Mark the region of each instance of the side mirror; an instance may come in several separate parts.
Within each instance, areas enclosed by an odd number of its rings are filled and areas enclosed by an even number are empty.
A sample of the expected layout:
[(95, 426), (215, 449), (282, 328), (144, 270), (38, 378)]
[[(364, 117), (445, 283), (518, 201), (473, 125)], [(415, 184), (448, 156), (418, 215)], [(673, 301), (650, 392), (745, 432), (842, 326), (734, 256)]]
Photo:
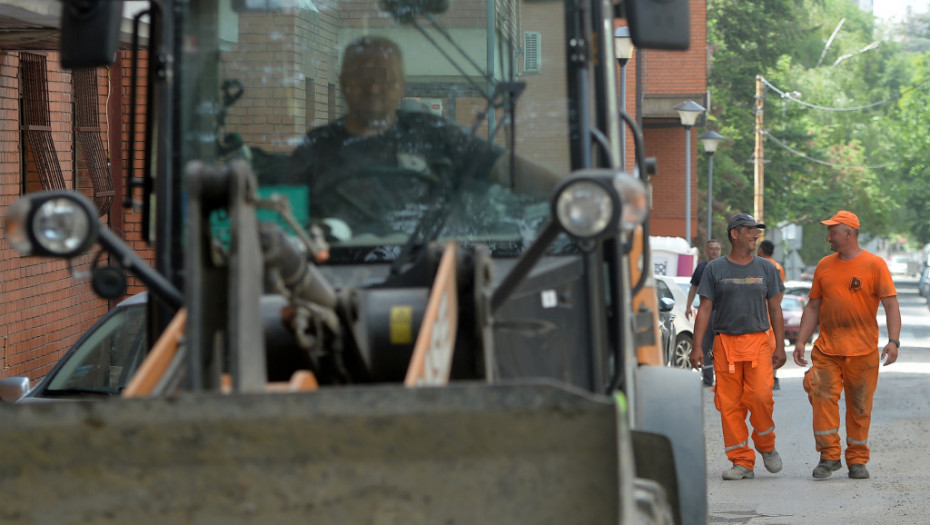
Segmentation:
[(21, 376), (0, 379), (0, 399), (6, 402), (15, 402), (24, 397), (30, 388), (30, 381), (28, 377)]
[(634, 45), (639, 48), (646, 49), (687, 50), (690, 46), (690, 11), (689, 0), (623, 0), (624, 12), (617, 17), (626, 18)]
[(60, 45), (62, 67), (70, 69), (108, 65), (114, 62), (119, 43), (119, 33), (122, 14), (123, 2), (111, 0), (64, 0), (62, 3)]
[(662, 297), (659, 302), (659, 310), (662, 312), (669, 312), (673, 310), (675, 303), (674, 299), (666, 297)]

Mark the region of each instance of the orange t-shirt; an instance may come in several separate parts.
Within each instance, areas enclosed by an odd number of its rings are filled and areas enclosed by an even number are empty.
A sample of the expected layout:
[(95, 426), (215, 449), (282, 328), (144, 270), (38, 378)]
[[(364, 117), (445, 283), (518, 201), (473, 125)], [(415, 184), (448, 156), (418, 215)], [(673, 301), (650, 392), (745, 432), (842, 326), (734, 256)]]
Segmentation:
[[(785, 275), (784, 268), (778, 262), (771, 258), (764, 256), (759, 256), (770, 262), (775, 266), (778, 271), (783, 283), (785, 282)], [(773, 328), (771, 326), (767, 332), (769, 338), (769, 342), (773, 352), (775, 348), (776, 344), (776, 339)], [(771, 315), (770, 318), (770, 324), (771, 322)]]
[(764, 259), (772, 263), (776, 267), (783, 282), (785, 281), (785, 272), (783, 266), (776, 261), (772, 258), (761, 256)]
[(822, 259), (817, 265), (809, 297), (813, 299), (822, 299), (819, 318), (820, 335), (813, 345), (824, 353), (831, 355), (856, 356), (868, 354), (877, 350), (879, 333), (877, 314), (880, 298), (896, 296), (896, 290), (887, 266), (881, 258), (864, 250), (851, 261), (841, 261), (836, 253)]

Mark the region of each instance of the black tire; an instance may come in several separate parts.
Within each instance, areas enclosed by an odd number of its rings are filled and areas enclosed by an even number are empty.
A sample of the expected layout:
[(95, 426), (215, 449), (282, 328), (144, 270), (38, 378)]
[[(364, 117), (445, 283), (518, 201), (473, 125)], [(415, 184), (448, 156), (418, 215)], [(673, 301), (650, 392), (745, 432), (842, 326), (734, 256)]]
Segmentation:
[(670, 366), (687, 370), (692, 368), (689, 360), (693, 347), (693, 338), (691, 334), (683, 333), (676, 336), (675, 346), (670, 361)]

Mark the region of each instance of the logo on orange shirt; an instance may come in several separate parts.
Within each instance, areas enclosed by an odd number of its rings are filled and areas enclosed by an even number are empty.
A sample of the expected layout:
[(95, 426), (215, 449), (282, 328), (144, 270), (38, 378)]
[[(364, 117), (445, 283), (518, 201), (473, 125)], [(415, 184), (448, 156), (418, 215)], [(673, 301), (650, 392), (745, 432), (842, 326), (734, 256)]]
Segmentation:
[(854, 292), (858, 292), (861, 287), (861, 281), (858, 277), (853, 277), (851, 281), (849, 289)]

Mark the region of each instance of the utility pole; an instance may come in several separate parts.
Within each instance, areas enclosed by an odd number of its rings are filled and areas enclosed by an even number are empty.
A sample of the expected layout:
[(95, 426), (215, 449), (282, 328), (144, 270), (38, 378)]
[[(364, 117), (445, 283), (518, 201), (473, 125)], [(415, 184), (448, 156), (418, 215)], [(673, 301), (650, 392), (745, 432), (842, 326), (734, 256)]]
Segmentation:
[(753, 216), (757, 222), (764, 222), (764, 170), (763, 131), (763, 116), (764, 104), (762, 76), (757, 74), (756, 79), (755, 112), (755, 138), (754, 161), (754, 203)]

